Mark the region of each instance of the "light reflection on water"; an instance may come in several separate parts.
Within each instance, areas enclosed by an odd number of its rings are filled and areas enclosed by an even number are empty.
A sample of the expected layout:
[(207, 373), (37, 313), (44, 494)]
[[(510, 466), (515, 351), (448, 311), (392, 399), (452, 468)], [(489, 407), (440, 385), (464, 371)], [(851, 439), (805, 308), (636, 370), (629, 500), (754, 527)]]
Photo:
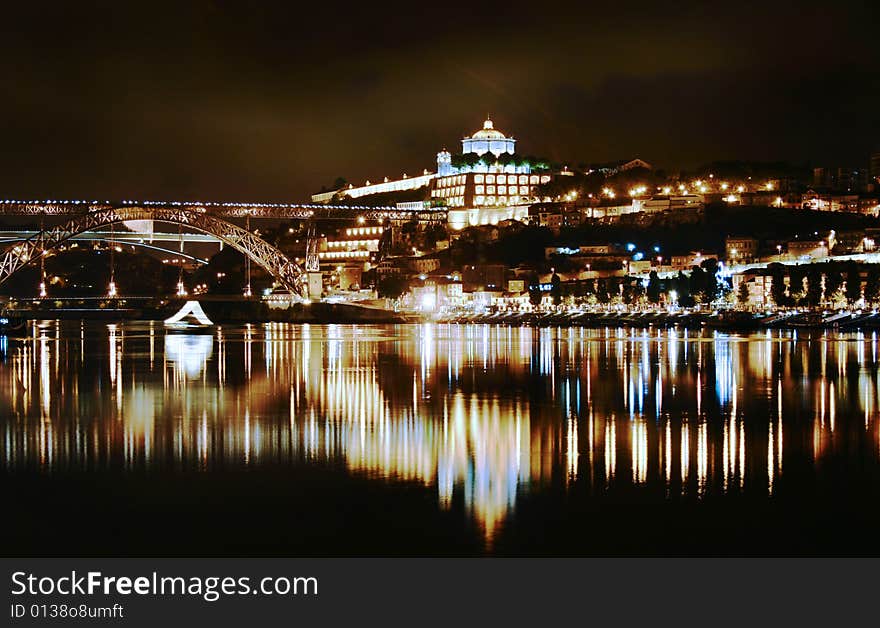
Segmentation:
[(420, 482), (436, 491), (438, 507), (447, 508), (458, 497), (490, 541), (515, 507), (518, 495), (556, 482), (585, 485), (595, 494), (629, 485), (677, 499), (735, 492), (774, 494), (788, 460), (806, 460), (820, 471), (824, 455), (843, 452), (877, 465), (880, 440), (877, 424), (879, 377), (876, 335), (815, 335), (769, 332), (740, 337), (709, 331), (545, 329), (444, 325), (370, 327), (269, 324), (217, 328), (201, 333), (168, 332), (156, 323), (113, 324), (44, 322), (25, 339), (9, 339), (0, 369), (0, 456), (7, 470), (39, 468), (48, 472), (165, 467), (210, 471), (223, 466), (337, 462), (353, 473)]

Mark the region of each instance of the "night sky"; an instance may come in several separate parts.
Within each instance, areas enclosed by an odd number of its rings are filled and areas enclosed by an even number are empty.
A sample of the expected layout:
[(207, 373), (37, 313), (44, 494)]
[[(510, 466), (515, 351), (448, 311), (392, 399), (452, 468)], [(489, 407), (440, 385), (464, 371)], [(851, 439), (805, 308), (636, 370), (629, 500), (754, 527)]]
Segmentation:
[(574, 164), (638, 156), (670, 171), (718, 159), (788, 160), (799, 163), (866, 164), (869, 151), (880, 145), (880, 2), (830, 2), (742, 3), (721, 10), (706, 3), (442, 3), (311, 3), (181, 2), (64, 2), (4, 3), (0, 17), (0, 65), (4, 87), (0, 113), (4, 141), (0, 166), (0, 198), (103, 198), (297, 201), (341, 176), (356, 183), (433, 168), (438, 149), (459, 150), (459, 137), (480, 127), (487, 112), (499, 128), (519, 138), (518, 151)]

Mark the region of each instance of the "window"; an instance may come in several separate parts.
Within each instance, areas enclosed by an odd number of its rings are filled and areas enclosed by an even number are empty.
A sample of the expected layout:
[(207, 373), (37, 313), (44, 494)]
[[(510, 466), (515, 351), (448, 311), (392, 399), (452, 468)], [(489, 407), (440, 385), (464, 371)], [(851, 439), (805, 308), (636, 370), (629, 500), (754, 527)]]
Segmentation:
[(478, 186), (475, 186), (475, 193), (478, 194), (483, 194), (484, 192), (484, 186), (480, 185), (476, 185)]
[(495, 175), (491, 175), (491, 174), (486, 176), (486, 183), (495, 183)]
[(520, 186), (519, 189), (519, 193), (522, 195), (527, 195), (529, 192), (528, 186)]
[(507, 179), (505, 175), (499, 175), (497, 178), (497, 183), (504, 184), (507, 182)]
[(491, 186), (487, 186), (487, 193), (490, 194), (494, 194), (496, 190), (494, 185), (489, 185)]
[(507, 191), (507, 187), (503, 185), (497, 187), (498, 194), (501, 194), (506, 195)]
[(530, 178), (530, 183), (535, 184), (537, 184), (539, 181), (539, 177), (535, 175), (532, 175)]
[(474, 178), (475, 183), (483, 183), (484, 179), (484, 176), (481, 174), (477, 174)]
[(524, 175), (520, 175), (519, 178), (519, 182), (520, 184), (524, 184), (528, 183), (528, 176)]
[(475, 205), (482, 205), (484, 202), (484, 196), (480, 195), (481, 196), (476, 196), (474, 201)]

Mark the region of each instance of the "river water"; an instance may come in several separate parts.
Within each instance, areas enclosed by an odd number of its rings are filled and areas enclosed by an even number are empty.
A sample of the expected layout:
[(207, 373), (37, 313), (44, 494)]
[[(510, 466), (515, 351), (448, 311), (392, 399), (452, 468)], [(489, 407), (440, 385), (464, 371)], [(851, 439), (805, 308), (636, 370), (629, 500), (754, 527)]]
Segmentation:
[(160, 323), (45, 321), (34, 324), (25, 338), (0, 338), (0, 445), (9, 551), (29, 555), (426, 555), (520, 554), (589, 555), (720, 555), (877, 554), (880, 518), (880, 376), (877, 335), (771, 331), (753, 334), (667, 330), (519, 328), (428, 324), (389, 326), (263, 324), (169, 331)]

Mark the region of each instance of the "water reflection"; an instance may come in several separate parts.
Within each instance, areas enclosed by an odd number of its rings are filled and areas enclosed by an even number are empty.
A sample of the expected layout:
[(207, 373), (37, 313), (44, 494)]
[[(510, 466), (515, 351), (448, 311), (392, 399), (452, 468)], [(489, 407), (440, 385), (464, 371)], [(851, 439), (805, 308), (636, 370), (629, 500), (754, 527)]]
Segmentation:
[(789, 461), (807, 462), (819, 470), (824, 456), (840, 452), (874, 466), (878, 461), (877, 399), (880, 386), (876, 335), (811, 336), (772, 332), (743, 337), (714, 332), (506, 328), (455, 326), (364, 327), (268, 324), (217, 328), (207, 334), (168, 333), (161, 325), (146, 323), (115, 325), (47, 322), (34, 326), (27, 339), (8, 339), (0, 368), (2, 463), (9, 469), (41, 468), (47, 470), (168, 467), (209, 471), (223, 466), (339, 462), (351, 473), (419, 482), (435, 490), (441, 509), (458, 499), (491, 540), (515, 506), (519, 495), (555, 483), (585, 487), (591, 495), (631, 486), (672, 500), (743, 491), (773, 496)]

